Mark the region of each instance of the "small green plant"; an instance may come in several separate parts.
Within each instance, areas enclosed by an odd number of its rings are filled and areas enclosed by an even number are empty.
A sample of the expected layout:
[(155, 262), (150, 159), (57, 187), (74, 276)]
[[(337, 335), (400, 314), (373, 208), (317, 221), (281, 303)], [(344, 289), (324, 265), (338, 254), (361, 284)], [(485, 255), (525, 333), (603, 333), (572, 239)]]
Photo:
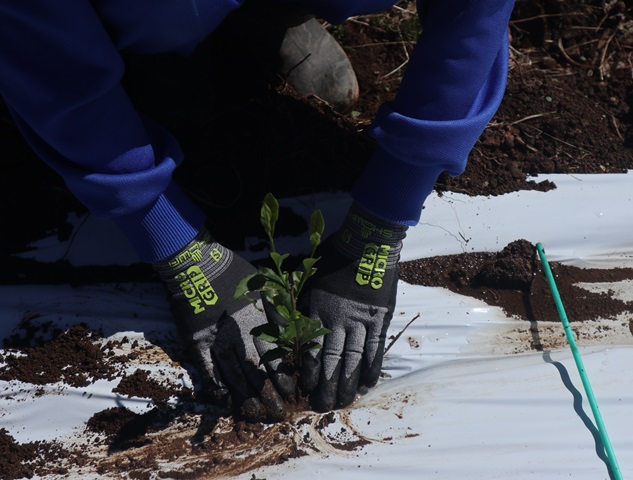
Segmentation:
[(315, 211), (311, 216), (309, 228), (310, 255), (302, 261), (303, 270), (288, 271), (283, 269), (283, 264), (290, 254), (281, 254), (276, 251), (274, 239), (275, 228), (279, 214), (279, 205), (273, 194), (267, 193), (262, 204), (260, 219), (271, 247), (270, 257), (275, 268), (259, 267), (256, 272), (243, 278), (236, 288), (234, 296), (236, 300), (245, 296), (255, 304), (256, 300), (249, 296), (249, 292), (260, 292), (263, 301), (269, 303), (280, 316), (276, 321), (270, 321), (255, 328), (250, 332), (253, 336), (277, 346), (264, 354), (260, 359), (261, 363), (282, 359), (299, 368), (303, 354), (311, 350), (322, 347), (315, 339), (330, 332), (319, 320), (311, 319), (298, 310), (299, 296), (309, 278), (316, 273), (315, 265), (320, 258), (315, 256), (316, 250), (321, 241), (321, 237), (324, 230), (324, 220), (320, 210)]

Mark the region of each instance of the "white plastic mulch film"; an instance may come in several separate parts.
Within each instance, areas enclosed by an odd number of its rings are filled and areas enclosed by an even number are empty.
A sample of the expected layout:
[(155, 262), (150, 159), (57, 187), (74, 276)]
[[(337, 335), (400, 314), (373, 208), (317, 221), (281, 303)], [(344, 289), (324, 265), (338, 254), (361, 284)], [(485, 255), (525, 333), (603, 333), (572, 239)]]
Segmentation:
[[(442, 289), (409, 285), (401, 281), (395, 313), (388, 336), (396, 335), (417, 316), (387, 354), (382, 381), (350, 408), (336, 413), (321, 431), (320, 448), (277, 465), (261, 467), (232, 476), (239, 479), (265, 478), (416, 479), (610, 479), (608, 461), (571, 352), (566, 343), (554, 350), (539, 352), (524, 347), (529, 343), (529, 322), (507, 317), (501, 309)], [(517, 238), (543, 244), (549, 261), (594, 268), (633, 267), (633, 175), (542, 175), (536, 180), (551, 179), (558, 187), (546, 193), (525, 191), (494, 197), (471, 197), (451, 193), (428, 198), (419, 226), (410, 229), (403, 250), (403, 260), (467, 252), (498, 251)], [(101, 328), (115, 339), (124, 335), (146, 341), (151, 334), (174, 334), (162, 291), (156, 284), (116, 284), (73, 288), (67, 285), (25, 285), (0, 287), (0, 335), (7, 338), (27, 312), (44, 312), (49, 317)], [(0, 381), (0, 425), (19, 442), (43, 441), (77, 442), (92, 414), (111, 407), (124, 406), (139, 414), (147, 409), (147, 399), (127, 398), (112, 392), (118, 380), (100, 380), (81, 388), (36, 387), (15, 381)], [(581, 341), (578, 346), (623, 477), (633, 477), (633, 335), (628, 332)], [(53, 238), (40, 241), (28, 255), (46, 262), (65, 255), (74, 265), (135, 262), (134, 254), (108, 223), (91, 220), (81, 224), (70, 246)], [(323, 210), (328, 232), (337, 226), (351, 201), (347, 195), (326, 194), (280, 201), (307, 218), (316, 207)], [(305, 245), (304, 237), (279, 239), (278, 251), (301, 252)], [(633, 297), (633, 285), (626, 283), (598, 286), (615, 294)], [(155, 369), (162, 375), (179, 377), (172, 364), (156, 358)], [(357, 448), (334, 448), (325, 441), (337, 435), (341, 442), (362, 440)], [(84, 470), (84, 478), (107, 478), (107, 473)], [(245, 251), (247, 259), (262, 254)], [(98, 260), (88, 253), (101, 251)]]

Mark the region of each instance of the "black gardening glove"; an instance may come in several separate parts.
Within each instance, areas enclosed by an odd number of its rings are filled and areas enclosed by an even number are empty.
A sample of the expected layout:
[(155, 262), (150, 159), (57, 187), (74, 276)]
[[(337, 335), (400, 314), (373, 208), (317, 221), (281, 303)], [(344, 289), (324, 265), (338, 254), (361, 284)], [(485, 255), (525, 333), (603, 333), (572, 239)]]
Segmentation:
[(313, 393), (314, 408), (324, 411), (350, 404), (361, 387), (372, 387), (377, 383), (381, 370), (386, 334), (395, 306), (398, 276), (398, 262), (403, 240), (408, 227), (386, 221), (373, 215), (354, 204), (351, 208), (340, 230), (327, 239), (319, 250), (320, 259), (317, 272), (309, 286), (308, 301), (309, 316), (319, 320), (332, 332), (324, 337), (322, 350), (312, 352), (303, 362), (303, 389)]
[(166, 260), (152, 265), (167, 286), (169, 303), (180, 332), (191, 345), (198, 360), (203, 379), (204, 393), (219, 403), (231, 403), (240, 410), (243, 415), (252, 420), (278, 420), (284, 417), (284, 404), (282, 397), (293, 391), (293, 384), (289, 378), (272, 370), (268, 371), (259, 363), (261, 355), (275, 346), (252, 337), (251, 329), (267, 321), (259, 299), (257, 307), (246, 299), (234, 301), (233, 296), (237, 283), (245, 276), (255, 271), (254, 266), (230, 250), (215, 242), (207, 231), (203, 230), (197, 237), (178, 254)]

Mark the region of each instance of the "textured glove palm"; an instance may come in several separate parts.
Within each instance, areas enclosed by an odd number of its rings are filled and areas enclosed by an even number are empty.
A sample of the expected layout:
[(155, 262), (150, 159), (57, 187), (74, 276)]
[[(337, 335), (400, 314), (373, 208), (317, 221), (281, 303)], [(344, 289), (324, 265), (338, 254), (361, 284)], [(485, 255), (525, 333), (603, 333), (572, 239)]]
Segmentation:
[[(278, 420), (284, 417), (284, 405), (281, 396), (270, 380), (265, 368), (259, 365), (259, 359), (271, 345), (254, 338), (250, 334), (251, 329), (267, 321), (264, 313), (247, 300), (233, 301), (233, 293), (239, 280), (256, 270), (251, 264), (213, 240), (207, 231), (202, 231), (189, 245), (173, 258), (154, 264), (154, 268), (167, 286), (169, 303), (180, 332), (191, 345), (198, 360), (204, 383), (204, 391), (216, 401), (223, 403), (230, 401), (241, 410), (242, 414), (253, 420)], [(284, 378), (271, 372), (281, 390), (292, 391), (292, 385), (284, 385)]]
[(397, 262), (408, 227), (388, 222), (373, 215), (353, 204), (341, 229), (325, 241), (320, 251), (321, 261), (318, 272), (311, 283), (308, 298), (309, 316), (320, 320), (332, 332), (323, 339), (323, 348), (304, 359), (302, 376), (304, 389), (313, 392), (315, 408), (323, 411), (351, 404), (361, 386), (372, 387), (377, 383), (381, 370), (386, 335), (395, 305), (398, 276)]

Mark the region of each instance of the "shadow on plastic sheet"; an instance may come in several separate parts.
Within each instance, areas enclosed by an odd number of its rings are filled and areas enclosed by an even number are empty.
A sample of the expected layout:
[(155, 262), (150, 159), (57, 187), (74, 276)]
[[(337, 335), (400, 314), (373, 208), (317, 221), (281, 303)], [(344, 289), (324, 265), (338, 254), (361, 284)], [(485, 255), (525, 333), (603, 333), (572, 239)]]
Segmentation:
[(562, 383), (571, 394), (573, 399), (573, 408), (575, 412), (581, 420), (594, 439), (596, 456), (606, 465), (610, 480), (615, 479), (600, 433), (598, 429), (583, 408), (583, 397), (581, 392), (575, 387), (565, 366), (561, 363), (553, 360), (549, 350), (544, 350), (541, 341), (538, 329), (538, 322), (534, 320), (530, 320), (530, 330), (532, 337), (532, 344), (537, 351), (541, 351), (544, 362), (552, 365), (558, 370)]

